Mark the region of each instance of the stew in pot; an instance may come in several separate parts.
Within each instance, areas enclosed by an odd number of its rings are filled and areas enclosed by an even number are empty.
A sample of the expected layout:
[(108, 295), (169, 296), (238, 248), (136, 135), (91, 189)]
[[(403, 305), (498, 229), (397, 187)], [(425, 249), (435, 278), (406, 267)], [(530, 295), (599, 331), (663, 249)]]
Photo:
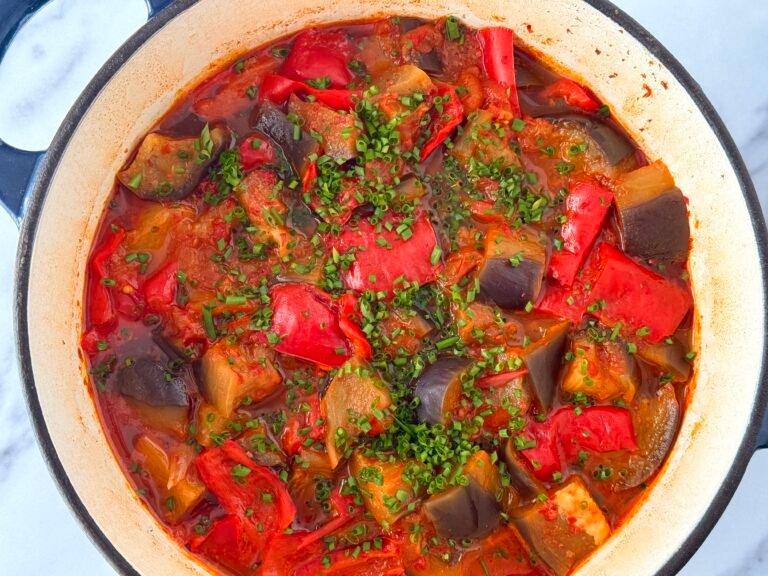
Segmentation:
[(646, 158), (590, 89), (556, 72), (515, 44), (512, 29), (472, 29), (452, 16), (435, 21), (391, 16), (375, 21), (308, 29), (246, 54), (189, 90), (138, 144), (117, 178), (89, 263), (83, 347), (89, 359), (94, 397), (111, 444), (141, 498), (178, 542), (221, 573), (240, 575), (452, 575), (569, 574), (616, 530), (654, 480), (677, 434), (692, 369), (692, 296), (686, 269), (690, 241), (686, 199), (663, 162)]

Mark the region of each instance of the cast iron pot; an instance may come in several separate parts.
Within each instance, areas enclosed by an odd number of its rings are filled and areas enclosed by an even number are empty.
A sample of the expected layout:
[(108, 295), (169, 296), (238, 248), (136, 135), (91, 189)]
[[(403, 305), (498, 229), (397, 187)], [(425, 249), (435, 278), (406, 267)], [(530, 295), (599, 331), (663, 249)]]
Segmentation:
[[(679, 64), (650, 34), (606, 0), (347, 0), (343, 2), (236, 0), (180, 0), (165, 8), (166, 1), (152, 2), (151, 19), (109, 60), (78, 99), (44, 156), (0, 147), (0, 184), (4, 203), (22, 222), (16, 284), (17, 346), (28, 405), (43, 452), (63, 494), (93, 539), (121, 574), (189, 575), (209, 572), (166, 534), (133, 492), (109, 448), (88, 389), (80, 342), (86, 262), (115, 175), (138, 140), (171, 105), (179, 91), (219, 63), (270, 39), (318, 23), (396, 13), (431, 18), (453, 13), (472, 25), (502, 24), (514, 28), (520, 42), (589, 86), (602, 98), (651, 158), (663, 158), (689, 201), (692, 235), (690, 270), (698, 311), (696, 342), (699, 353), (692, 394), (677, 440), (664, 467), (639, 508), (578, 571), (578, 575), (633, 575), (672, 574), (681, 568), (706, 537), (728, 503), (756, 446), (765, 446), (768, 434), (760, 431), (768, 395), (766, 381), (766, 229), (753, 186), (732, 139), (698, 86)], [(0, 35), (7, 41), (22, 18), (44, 2), (1, 2)]]

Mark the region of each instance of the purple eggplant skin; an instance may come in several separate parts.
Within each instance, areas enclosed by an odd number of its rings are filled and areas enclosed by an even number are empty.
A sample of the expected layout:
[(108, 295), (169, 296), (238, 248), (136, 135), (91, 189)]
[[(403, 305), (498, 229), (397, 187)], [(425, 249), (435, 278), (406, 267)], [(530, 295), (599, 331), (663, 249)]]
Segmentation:
[(187, 407), (190, 403), (188, 388), (189, 382), (192, 378), (191, 373), (184, 367), (177, 371), (170, 371), (166, 364), (152, 357), (144, 356), (132, 359), (131, 363), (119, 369), (116, 376), (118, 389), (122, 395), (126, 396), (150, 406), (161, 407), (171, 406), (176, 407)]
[(545, 271), (543, 263), (525, 258), (516, 266), (512, 266), (507, 258), (487, 258), (480, 271), (479, 277), (481, 293), (502, 308), (512, 310), (524, 310), (529, 302), (535, 303), (541, 290)]
[(633, 422), (637, 438), (638, 450), (630, 455), (627, 467), (628, 471), (626, 475), (621, 478), (616, 489), (620, 490), (638, 487), (652, 477), (665, 458), (676, 436), (680, 423), (680, 414), (681, 410), (672, 384), (666, 384), (647, 397), (642, 397), (637, 401), (638, 407), (633, 416)]
[(542, 494), (546, 494), (546, 489), (540, 481), (535, 478), (521, 458), (518, 451), (515, 447), (513, 438), (509, 438), (506, 443), (503, 456), (512, 485), (521, 503), (528, 504), (535, 502), (538, 497)]
[(425, 370), (416, 381), (414, 393), (420, 401), (417, 411), (417, 417), (420, 422), (432, 424), (445, 424), (445, 414), (451, 409), (451, 403), (457, 401), (461, 391), (461, 375), (473, 364), (469, 359), (453, 356), (448, 356), (439, 359)]
[(558, 378), (567, 341), (570, 323), (565, 321), (550, 328), (543, 338), (526, 348), (522, 355), (525, 367), (528, 371), (527, 378), (540, 410), (546, 413), (550, 410), (558, 389)]
[(254, 110), (254, 114), (251, 118), (252, 127), (268, 136), (281, 149), (287, 160), (299, 178), (303, 176), (310, 162), (309, 157), (319, 152), (319, 143), (302, 129), (296, 130), (296, 126), (281, 109), (270, 101), (265, 100)]
[(618, 209), (619, 225), (623, 251), (627, 253), (644, 259), (673, 260), (684, 260), (687, 256), (690, 246), (690, 230), (686, 203), (682, 192), (677, 188), (672, 188), (646, 202)]
[(442, 58), (438, 50), (434, 49), (427, 53), (422, 53), (417, 51), (414, 55), (414, 64), (424, 71), (431, 75), (439, 75), (443, 73), (444, 69)]
[(476, 479), (470, 477), (467, 485), (454, 487), (440, 494), (431, 497), (424, 505), (424, 509), (440, 535), (451, 538), (480, 538), (490, 533), (499, 525), (501, 508), (494, 495), (484, 489)]
[(578, 109), (573, 108), (564, 103), (553, 105), (540, 105), (533, 98), (529, 97), (527, 101), (521, 100), (521, 107), (529, 106), (532, 116), (541, 117), (553, 123), (572, 122), (580, 125), (586, 130), (587, 134), (600, 150), (608, 163), (612, 166), (616, 166), (630, 156), (634, 154), (635, 148), (628, 138), (613, 126), (605, 122), (584, 114)]

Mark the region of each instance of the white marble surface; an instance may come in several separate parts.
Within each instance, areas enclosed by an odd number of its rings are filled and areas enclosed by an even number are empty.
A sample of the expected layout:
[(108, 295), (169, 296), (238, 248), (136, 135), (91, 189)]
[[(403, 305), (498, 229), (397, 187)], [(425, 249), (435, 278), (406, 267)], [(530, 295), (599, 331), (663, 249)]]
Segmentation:
[[(90, 542), (63, 501), (37, 449), (24, 406), (13, 347), (12, 278), (18, 233), (11, 218), (0, 212), (0, 567), (0, 573), (18, 576), (61, 575), (110, 575), (115, 573)], [(619, 5), (659, 38), (697, 79), (728, 125), (748, 164), (764, 207), (768, 206), (768, 69), (764, 60), (768, 51), (768, 3), (763, 1), (735, 0), (726, 3), (715, 0), (616, 0)], [(46, 147), (70, 104), (104, 59), (147, 17), (143, 0), (54, 0), (30, 24), (0, 67), (0, 139), (29, 150)], [(754, 456), (734, 499), (703, 546), (681, 573), (685, 576), (768, 575), (768, 490), (764, 487), (768, 472), (768, 450)]]

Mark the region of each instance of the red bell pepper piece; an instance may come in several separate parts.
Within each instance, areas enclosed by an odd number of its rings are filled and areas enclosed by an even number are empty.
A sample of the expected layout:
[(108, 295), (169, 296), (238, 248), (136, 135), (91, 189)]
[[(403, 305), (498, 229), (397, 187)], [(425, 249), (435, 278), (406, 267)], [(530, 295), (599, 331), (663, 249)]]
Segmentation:
[(316, 178), (318, 174), (318, 170), (316, 160), (308, 164), (304, 173), (302, 177), (302, 191), (308, 191)]
[(358, 307), (358, 298), (352, 294), (344, 294), (338, 298), (339, 314), (339, 326), (341, 330), (351, 343), (356, 357), (366, 360), (370, 360), (373, 355), (372, 349), (365, 335), (359, 326), (361, 316)]
[(454, 87), (448, 85), (440, 84), (438, 91), (438, 96), (442, 102), (441, 106), (436, 107), (431, 128), (431, 135), (422, 148), (420, 158), (422, 162), (430, 155), (432, 151), (438, 147), (464, 119), (464, 112), (463, 107)]
[(478, 30), (478, 38), (482, 52), (485, 71), (489, 79), (496, 82), (506, 89), (513, 114), (519, 118), (521, 114), (516, 85), (514, 58), (514, 34), (512, 30), (504, 27), (490, 27)]
[(569, 287), (573, 282), (577, 272), (583, 263), (600, 231), (613, 200), (612, 192), (596, 184), (588, 182), (581, 182), (573, 186), (565, 201), (565, 215), (567, 220), (560, 230), (563, 242), (562, 249), (553, 251), (549, 266), (549, 275), (563, 286)]
[[(416, 217), (411, 227), (401, 228), (402, 222), (391, 217), (380, 225), (374, 225), (363, 218), (357, 228), (345, 228), (338, 237), (332, 240), (340, 253), (344, 253), (353, 248), (358, 248), (354, 260), (348, 269), (342, 272), (342, 278), (347, 288), (360, 292), (371, 290), (392, 295), (395, 289), (404, 287), (406, 282), (415, 282), (421, 285), (434, 281), (440, 268), (439, 258), (435, 258), (437, 243), (435, 232), (427, 216), (422, 213)], [(411, 231), (406, 241), (402, 235), (407, 228)]]
[(313, 96), (318, 101), (336, 110), (352, 110), (362, 98), (362, 91), (358, 90), (330, 89), (317, 89), (302, 82), (274, 74), (268, 74), (264, 78), (260, 87), (259, 96), (260, 100), (268, 100), (276, 104), (283, 104), (288, 100), (291, 94), (305, 94)]
[(477, 380), (476, 382), (476, 386), (481, 389), (485, 389), (496, 388), (504, 386), (513, 380), (522, 376), (528, 373), (528, 369), (522, 369), (514, 371), (502, 373), (484, 377)]
[(257, 560), (259, 552), (249, 538), (242, 519), (234, 515), (229, 515), (214, 522), (207, 534), (193, 538), (190, 542), (191, 550), (219, 563), (237, 573), (246, 573), (250, 571)]
[(583, 87), (574, 81), (566, 78), (561, 78), (543, 89), (542, 94), (545, 98), (551, 99), (558, 98), (563, 98), (569, 105), (580, 108), (588, 112), (594, 112), (598, 110), (600, 106), (599, 102), (591, 96), (589, 92)]
[(631, 414), (628, 410), (613, 406), (594, 406), (580, 409), (580, 413), (573, 407), (563, 408), (552, 414), (548, 420), (542, 423), (532, 422), (527, 425), (524, 436), (535, 441), (537, 445), (520, 451), (531, 466), (535, 476), (542, 480), (551, 480), (553, 473), (562, 471), (564, 462), (572, 463), (580, 451), (608, 452), (620, 450), (633, 450), (637, 448)]
[[(309, 410), (305, 411), (301, 410), (292, 412), (289, 416), (281, 438), (281, 442), (284, 450), (290, 457), (300, 453), (304, 442), (308, 438), (320, 442), (324, 441), (325, 435), (325, 428), (323, 424), (317, 424), (321, 417), (320, 410), (320, 402), (318, 394), (315, 392), (308, 396), (301, 396), (301, 404), (309, 405)], [(305, 436), (299, 431), (309, 426), (309, 431)]]
[(227, 68), (193, 90), (190, 95), (192, 102), (192, 111), (204, 120), (212, 122), (225, 119), (253, 106), (257, 89), (266, 73), (277, 71), (280, 61), (269, 53), (243, 59), (236, 64)]
[(598, 271), (589, 295), (590, 301), (601, 303), (595, 314), (605, 324), (609, 326), (621, 322), (624, 330), (633, 333), (640, 329), (649, 330), (646, 336), (650, 342), (657, 342), (674, 333), (688, 312), (692, 304), (691, 294), (686, 287), (669, 280), (638, 264), (612, 246), (602, 243), (597, 247), (594, 265)]
[(102, 283), (108, 276), (107, 263), (127, 234), (124, 229), (119, 228), (114, 232), (109, 231), (101, 246), (96, 249), (91, 259), (91, 272), (89, 281), (88, 300), (88, 320), (90, 325), (100, 330), (109, 330), (115, 323), (117, 319), (110, 288)]
[(267, 164), (275, 164), (277, 161), (277, 155), (275, 150), (271, 143), (270, 139), (260, 133), (255, 133), (250, 135), (239, 144), (239, 150), (240, 160), (244, 171), (248, 172), (257, 167)]
[(305, 81), (325, 77), (329, 78), (331, 87), (338, 88), (347, 86), (354, 77), (348, 67), (354, 50), (354, 46), (344, 33), (339, 31), (308, 30), (299, 34), (296, 38), (290, 52), (281, 68), (281, 74), (293, 79)]
[[(221, 535), (221, 539), (231, 535), (236, 537), (236, 542), (240, 543), (243, 538), (247, 539), (257, 556), (263, 549), (265, 542), (271, 534), (282, 531), (291, 525), (296, 514), (296, 509), (286, 487), (272, 471), (253, 462), (239, 445), (228, 439), (222, 446), (204, 451), (195, 460), (199, 476), (210, 491), (214, 494), (225, 511), (239, 520), (243, 535), (238, 537), (238, 528), (232, 524), (227, 524), (225, 533)], [(237, 549), (236, 557), (246, 556), (247, 547)], [(217, 536), (216, 543), (221, 541)]]
[(350, 344), (339, 325), (339, 318), (330, 296), (318, 288), (307, 284), (277, 284), (271, 290), (273, 314), (272, 329), (282, 340), (274, 347), (277, 351), (315, 363), (324, 368), (342, 366), (351, 356)]
[(145, 283), (143, 287), (144, 298), (147, 304), (152, 310), (159, 311), (167, 308), (175, 303), (178, 284), (177, 278), (178, 266), (178, 262), (174, 261), (169, 261), (152, 275)]

